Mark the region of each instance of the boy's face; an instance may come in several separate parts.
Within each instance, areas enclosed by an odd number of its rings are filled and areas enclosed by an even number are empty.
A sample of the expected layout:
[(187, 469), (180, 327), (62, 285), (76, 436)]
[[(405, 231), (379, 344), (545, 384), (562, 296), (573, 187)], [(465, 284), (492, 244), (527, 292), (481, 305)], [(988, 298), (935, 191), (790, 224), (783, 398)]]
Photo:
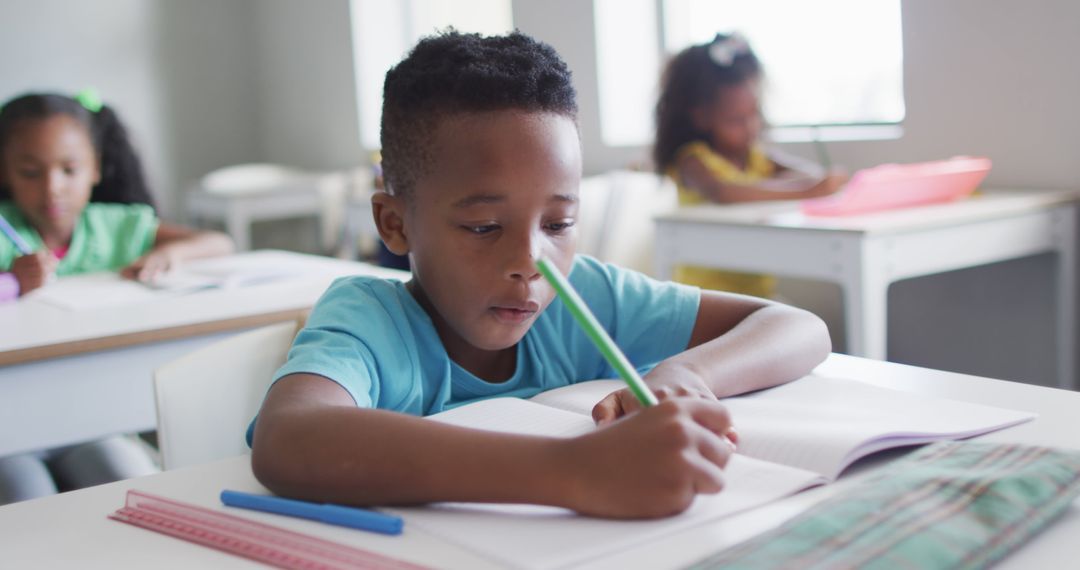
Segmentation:
[(465, 367), (470, 356), (512, 347), (519, 341), (554, 297), (554, 291), (534, 266), (541, 255), (551, 259), (565, 275), (572, 264), (577, 234), (578, 195), (581, 173), (580, 143), (576, 126), (571, 119), (558, 114), (509, 110), (455, 115), (441, 121), (433, 134), (430, 170), (417, 181), (405, 210), (403, 232), (414, 273), (414, 292), (431, 315), (450, 356)]
[(13, 201), (43, 237), (68, 238), (88, 201), (93, 187), (100, 179), (95, 151), (86, 128), (76, 119), (64, 114), (58, 114), (42, 119), (25, 119), (15, 124), (4, 148), (2, 159), (2, 179), (11, 191)]

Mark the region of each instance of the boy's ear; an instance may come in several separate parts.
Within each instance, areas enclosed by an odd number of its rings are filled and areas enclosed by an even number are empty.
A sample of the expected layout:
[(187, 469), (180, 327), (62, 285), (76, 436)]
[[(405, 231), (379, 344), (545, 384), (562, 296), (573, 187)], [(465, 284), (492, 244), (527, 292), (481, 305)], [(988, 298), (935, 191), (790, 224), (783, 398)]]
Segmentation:
[(409, 251), (408, 237), (405, 227), (405, 210), (407, 206), (401, 197), (391, 195), (386, 192), (376, 192), (371, 199), (374, 220), (381, 238), (388, 249), (396, 255), (406, 255)]

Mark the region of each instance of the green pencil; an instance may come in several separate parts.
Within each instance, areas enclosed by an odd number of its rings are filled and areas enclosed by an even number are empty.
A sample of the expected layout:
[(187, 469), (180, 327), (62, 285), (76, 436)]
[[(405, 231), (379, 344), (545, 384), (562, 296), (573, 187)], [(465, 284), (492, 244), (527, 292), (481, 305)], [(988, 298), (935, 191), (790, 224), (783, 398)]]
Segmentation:
[(540, 258), (536, 264), (541, 273), (553, 287), (577, 322), (607, 361), (627, 384), (631, 392), (644, 407), (655, 406), (658, 402), (656, 397), (648, 388), (633, 366), (604, 329), (573, 287), (552, 263), (545, 258)]

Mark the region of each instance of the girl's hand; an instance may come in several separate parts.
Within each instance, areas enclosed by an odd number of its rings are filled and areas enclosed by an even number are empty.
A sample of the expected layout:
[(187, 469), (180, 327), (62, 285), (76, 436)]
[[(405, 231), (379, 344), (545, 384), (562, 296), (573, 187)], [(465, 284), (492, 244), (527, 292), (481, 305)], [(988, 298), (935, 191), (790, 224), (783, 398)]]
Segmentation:
[(848, 181), (847, 175), (843, 173), (835, 171), (830, 171), (826, 176), (812, 186), (808, 191), (811, 197), (819, 197), (833, 194), (842, 188), (844, 184)]
[(121, 270), (121, 275), (125, 278), (145, 282), (152, 282), (160, 276), (175, 268), (178, 263), (177, 257), (169, 246), (165, 245), (152, 250)]
[(16, 258), (13, 262), (10, 270), (18, 282), (20, 295), (24, 295), (43, 286), (53, 277), (59, 261), (49, 250), (42, 250), (34, 253)]
[(650, 518), (674, 515), (689, 507), (697, 494), (715, 494), (724, 487), (723, 469), (735, 447), (721, 435), (731, 429), (727, 409), (718, 402), (699, 399), (667, 399), (659, 404), (592, 433), (569, 440), (561, 451), (567, 476), (569, 507), (586, 515), (617, 518)]

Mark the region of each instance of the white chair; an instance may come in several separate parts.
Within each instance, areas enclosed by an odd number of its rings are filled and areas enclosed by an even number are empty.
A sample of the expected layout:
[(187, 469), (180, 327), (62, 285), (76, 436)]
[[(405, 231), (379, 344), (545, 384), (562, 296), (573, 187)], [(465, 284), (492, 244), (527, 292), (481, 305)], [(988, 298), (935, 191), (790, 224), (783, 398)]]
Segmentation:
[(655, 225), (652, 219), (657, 215), (676, 208), (676, 191), (672, 182), (653, 173), (625, 170), (616, 170), (583, 179), (581, 187), (582, 232), (579, 242), (579, 252), (591, 254), (601, 260), (649, 274), (654, 274), (654, 258)]
[(374, 221), (371, 200), (372, 196), (376, 191), (374, 183), (374, 170), (369, 167), (360, 167), (343, 173), (345, 188), (344, 208), (341, 213), (340, 225), (341, 229), (336, 254), (339, 259), (356, 260), (362, 254), (373, 254), (379, 239), (378, 229)]
[(251, 224), (256, 221), (272, 220), (308, 216), (317, 217), (320, 223), (320, 245), (335, 237), (326, 229), (325, 212), (339, 205), (344, 193), (341, 176), (336, 173), (311, 172), (278, 164), (251, 163), (225, 167), (211, 172), (202, 177), (187, 195), (187, 209), (189, 218), (195, 223), (207, 220), (223, 222), (239, 251), (251, 249)]
[(250, 421), (258, 410), (274, 371), (284, 363), (287, 352), (298, 329), (298, 322), (291, 321), (258, 328), (213, 344), (166, 364), (155, 371), (154, 383), (157, 411), (157, 432), (163, 468), (169, 470), (238, 455), (249, 451), (245, 441), (245, 432)]

